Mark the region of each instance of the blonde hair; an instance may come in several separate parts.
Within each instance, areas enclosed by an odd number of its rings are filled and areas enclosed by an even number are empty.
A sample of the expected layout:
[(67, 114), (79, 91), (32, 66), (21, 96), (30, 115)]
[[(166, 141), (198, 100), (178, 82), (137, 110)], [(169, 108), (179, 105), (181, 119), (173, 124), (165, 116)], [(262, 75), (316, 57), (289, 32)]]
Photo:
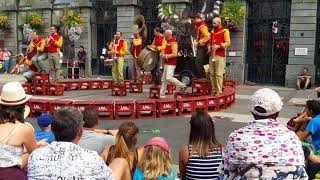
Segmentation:
[(144, 152), (142, 157), (142, 161), (140, 169), (141, 169), (146, 180), (158, 179), (162, 176), (167, 176), (165, 177), (171, 178), (172, 176), (172, 163), (170, 153), (165, 151), (161, 148), (157, 146), (149, 146), (145, 147)]

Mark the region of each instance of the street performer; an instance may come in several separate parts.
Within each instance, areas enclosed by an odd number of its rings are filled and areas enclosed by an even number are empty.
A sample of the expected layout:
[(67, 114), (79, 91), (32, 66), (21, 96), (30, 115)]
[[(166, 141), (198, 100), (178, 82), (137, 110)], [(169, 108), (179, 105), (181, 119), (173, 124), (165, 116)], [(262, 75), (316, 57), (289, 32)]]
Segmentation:
[(54, 25), (53, 24), (50, 28), (51, 34), (47, 37), (46, 42), (47, 47), (48, 51), (49, 68), (49, 74), (53, 81), (59, 81), (62, 75), (62, 73), (60, 69), (60, 50), (62, 47), (63, 43), (63, 39), (61, 35), (57, 33), (57, 27)]
[(119, 30), (118, 32), (116, 32), (114, 41), (110, 43), (109, 47), (110, 51), (108, 51), (108, 55), (112, 56), (114, 59), (112, 69), (112, 77), (116, 84), (119, 84), (124, 82), (124, 76), (123, 72), (124, 66), (124, 59), (125, 53), (126, 55), (128, 51), (127, 46), (127, 42), (123, 39), (122, 38), (122, 34)]
[(38, 70), (40, 72), (42, 72), (49, 73), (48, 66), (48, 64), (46, 60), (47, 58), (47, 54), (46, 50), (45, 45), (46, 44), (44, 39), (40, 36), (39, 35), (37, 31), (34, 31), (32, 35), (33, 37), (33, 39), (31, 43), (30, 44), (32, 49), (33, 49), (36, 51), (36, 55), (32, 58), (32, 62)]
[[(142, 79), (142, 72), (141, 68), (138, 64), (138, 58), (141, 52), (145, 42), (147, 38), (147, 26), (145, 25), (145, 21), (144, 16), (140, 15), (134, 16), (132, 29), (133, 30), (133, 34), (131, 37), (132, 41), (130, 49), (130, 52), (133, 58), (132, 67), (132, 75), (134, 82), (140, 81), (141, 83)], [(140, 34), (141, 32), (142, 36)]]
[(221, 18), (217, 17), (213, 19), (213, 26), (214, 28), (211, 32), (211, 42), (209, 46), (208, 47), (210, 55), (209, 69), (210, 73), (210, 78), (212, 86), (212, 93), (214, 96), (218, 96), (222, 94), (223, 79), (225, 55), (226, 51), (225, 49), (229, 47), (231, 43), (229, 30), (224, 28), (221, 24)]
[[(154, 36), (155, 36), (152, 43), (152, 47), (160, 54), (162, 50), (163, 51), (166, 47), (166, 44), (167, 42), (163, 34), (163, 30), (159, 27), (156, 27), (154, 30)], [(153, 79), (155, 85), (160, 85), (160, 74), (161, 76), (160, 70), (162, 70), (163, 66), (161, 61), (160, 60), (157, 64), (157, 66), (151, 71), (152, 75), (152, 79)]]
[(179, 87), (181, 92), (184, 92), (187, 88), (185, 84), (173, 77), (175, 69), (177, 64), (178, 50), (178, 44), (175, 38), (173, 38), (171, 30), (166, 30), (164, 34), (165, 38), (167, 42), (165, 49), (161, 52), (160, 57), (164, 62), (164, 68), (161, 80), (162, 84), (161, 83), (160, 96), (162, 98), (166, 98), (165, 94), (167, 89), (167, 86), (168, 82), (172, 83), (178, 87)]
[(207, 24), (201, 18), (200, 14), (194, 14), (191, 16), (192, 22), (192, 23), (196, 25), (195, 27), (196, 35), (196, 41), (194, 45), (197, 48), (196, 61), (197, 75), (198, 78), (205, 78), (206, 76), (205, 70), (204, 69), (204, 65), (208, 64), (209, 58), (208, 54), (207, 53), (207, 47), (210, 42), (210, 33), (209, 33)]

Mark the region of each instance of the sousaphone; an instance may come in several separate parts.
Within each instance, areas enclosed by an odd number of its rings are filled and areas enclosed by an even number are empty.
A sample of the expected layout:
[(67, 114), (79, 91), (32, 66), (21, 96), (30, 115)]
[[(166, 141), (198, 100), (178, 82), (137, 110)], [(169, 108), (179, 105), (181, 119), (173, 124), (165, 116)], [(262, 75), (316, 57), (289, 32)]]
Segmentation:
[[(146, 71), (151, 71), (156, 65), (158, 61), (159, 57), (158, 53), (152, 46), (148, 46), (144, 48), (139, 55), (137, 61), (138, 66), (143, 70)], [(144, 16), (140, 15), (138, 15), (133, 18), (133, 23), (132, 30), (133, 34), (137, 34), (137, 33), (141, 34), (143, 44), (146, 42), (147, 38), (147, 31), (148, 33), (147, 27), (145, 23), (145, 19)], [(133, 44), (131, 44), (130, 50), (131, 54), (133, 54), (134, 48)]]

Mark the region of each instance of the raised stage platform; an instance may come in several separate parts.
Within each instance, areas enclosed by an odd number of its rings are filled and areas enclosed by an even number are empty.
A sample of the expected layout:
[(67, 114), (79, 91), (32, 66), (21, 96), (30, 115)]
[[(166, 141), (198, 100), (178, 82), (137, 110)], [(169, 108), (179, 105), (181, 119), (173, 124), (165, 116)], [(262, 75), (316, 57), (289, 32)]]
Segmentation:
[(115, 85), (112, 80), (93, 79), (87, 80), (71, 80), (63, 81), (58, 84), (48, 82), (46, 75), (40, 75), (36, 78), (33, 84), (22, 83), (25, 89), (28, 94), (34, 94), (29, 103), (31, 111), (30, 117), (36, 117), (42, 113), (47, 112), (53, 113), (55, 110), (64, 107), (75, 107), (81, 110), (87, 107), (95, 108), (99, 113), (99, 120), (113, 120), (154, 118), (161, 117), (188, 116), (198, 110), (202, 110), (212, 112), (223, 110), (229, 108), (235, 101), (235, 90), (236, 86), (235, 82), (226, 80), (224, 82), (224, 89), (223, 94), (217, 97), (210, 95), (211, 89), (210, 83), (205, 79), (194, 79), (191, 87), (188, 88), (185, 93), (179, 93), (174, 85), (168, 85), (168, 91), (165, 99), (159, 97), (159, 91), (160, 87), (152, 86), (154, 85), (140, 83), (136, 84), (131, 81), (127, 81), (122, 85)]

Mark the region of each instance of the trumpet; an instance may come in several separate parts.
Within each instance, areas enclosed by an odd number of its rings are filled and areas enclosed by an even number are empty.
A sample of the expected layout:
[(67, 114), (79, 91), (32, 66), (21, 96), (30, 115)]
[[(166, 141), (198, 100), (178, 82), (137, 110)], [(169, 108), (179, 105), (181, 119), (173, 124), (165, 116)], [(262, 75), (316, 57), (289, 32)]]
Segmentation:
[(196, 39), (191, 35), (190, 36), (191, 42), (192, 54), (194, 58), (195, 56), (196, 58), (197, 54)]

